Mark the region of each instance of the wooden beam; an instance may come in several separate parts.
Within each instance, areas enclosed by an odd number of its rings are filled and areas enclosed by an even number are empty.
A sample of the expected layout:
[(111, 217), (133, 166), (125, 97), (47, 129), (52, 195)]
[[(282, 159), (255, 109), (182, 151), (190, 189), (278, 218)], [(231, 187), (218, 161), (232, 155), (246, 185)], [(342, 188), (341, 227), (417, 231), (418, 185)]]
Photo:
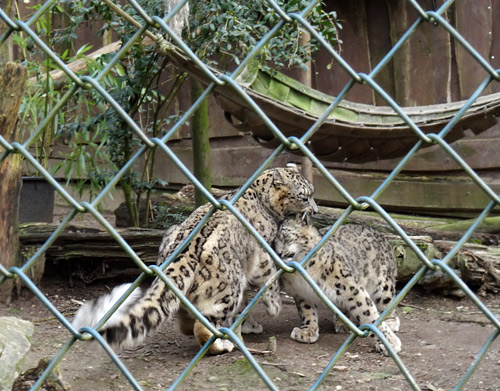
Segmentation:
[[(432, 175), (398, 175), (377, 200), (389, 212), (474, 218), (478, 216), (491, 201), (488, 195), (469, 177), (463, 173), (456, 175), (436, 173)], [(371, 195), (383, 182), (389, 174), (371, 171), (328, 170), (334, 177), (354, 198)], [(316, 172), (315, 181), (315, 198), (323, 200), (325, 205), (340, 207), (347, 207), (347, 202), (323, 176)], [(500, 191), (500, 180), (494, 177), (481, 177), (493, 190), (497, 195)], [(498, 215), (500, 211), (496, 208), (492, 211), (492, 215)]]
[[(91, 53), (82, 59), (76, 60), (68, 64), (67, 65), (69, 69), (76, 73), (77, 73), (85, 69), (88, 59), (93, 60), (105, 54), (113, 52), (119, 50), (121, 46), (121, 41), (116, 41), (97, 50)], [(63, 87), (66, 74), (61, 70), (54, 70), (49, 73), (50, 77), (54, 80), (55, 88), (59, 89)], [(38, 82), (36, 77), (31, 77), (28, 81), (30, 85), (34, 85)], [(45, 75), (42, 75), (42, 81), (45, 77)]]

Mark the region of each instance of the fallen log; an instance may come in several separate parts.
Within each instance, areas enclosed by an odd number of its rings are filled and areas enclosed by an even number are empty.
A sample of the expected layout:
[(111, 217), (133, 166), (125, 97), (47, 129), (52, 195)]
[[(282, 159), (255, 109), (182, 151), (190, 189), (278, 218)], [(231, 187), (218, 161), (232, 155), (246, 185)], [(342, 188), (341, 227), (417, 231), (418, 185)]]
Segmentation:
[[(472, 286), (479, 287), (479, 295), (489, 291), (497, 292), (500, 288), (500, 246), (488, 246), (472, 243), (466, 243), (460, 250), (456, 257), (452, 259), (451, 266), (459, 271), (464, 281)], [(455, 247), (456, 243), (449, 241), (436, 241), (434, 245), (444, 253), (448, 253)]]
[[(120, 245), (103, 229), (73, 226), (69, 226), (56, 240), (46, 253), (46, 257), (54, 261), (84, 260), (90, 258), (109, 258), (130, 260)], [(141, 258), (145, 262), (151, 263), (156, 261), (157, 252), (164, 230), (138, 228), (117, 229), (117, 231), (127, 242)], [(35, 246), (41, 246), (49, 237), (58, 226), (54, 224), (32, 223), (20, 225), (20, 238), (22, 247)]]
[[(75, 276), (88, 283), (98, 279), (123, 278), (130, 278), (140, 274), (140, 270), (116, 241), (111, 236), (108, 232), (103, 229), (77, 226), (69, 226), (45, 252), (47, 267), (55, 266), (61, 274), (65, 273), (69, 274), (70, 279)], [(158, 250), (164, 230), (137, 228), (128, 228), (116, 230), (127, 243), (128, 243), (145, 264), (156, 264)], [(20, 234), (21, 252), (26, 260), (44, 244), (57, 227), (57, 224), (33, 223), (20, 225)], [(33, 278), (40, 278), (39, 274), (44, 272), (43, 268), (37, 272), (32, 272)]]
[[(88, 283), (98, 279), (127, 278), (137, 275), (141, 272), (117, 242), (104, 229), (70, 226), (61, 234), (46, 252), (46, 262), (56, 266), (58, 272), (62, 274), (65, 269), (70, 278), (75, 276)], [(490, 291), (497, 292), (500, 288), (500, 247), (480, 245), (469, 243), (463, 246), (449, 264), (464, 281), (472, 288), (479, 289), (479, 293)], [(116, 230), (147, 265), (156, 263), (158, 250), (164, 230), (137, 228), (122, 228)], [(407, 282), (424, 265), (407, 243), (397, 235), (385, 233), (391, 243), (397, 260), (398, 268), (397, 281), (401, 283)], [(20, 237), (22, 252), (31, 254), (45, 242), (56, 228), (56, 224), (29, 223), (20, 226)], [(440, 259), (452, 250), (457, 242), (450, 241), (434, 240), (428, 236), (411, 236), (410, 238), (429, 259)], [(429, 290), (438, 290), (443, 293), (458, 296), (464, 296), (450, 277), (438, 270), (428, 272), (418, 284)]]
[[(496, 293), (500, 290), (500, 246), (488, 246), (471, 243), (466, 243), (460, 249), (456, 255), (452, 257), (448, 264), (463, 281), (470, 287), (478, 290), (479, 295), (488, 291)], [(388, 235), (393, 247), (398, 264), (397, 282), (407, 282), (424, 264), (406, 242), (397, 235)], [(438, 268), (434, 271), (429, 271), (418, 283), (428, 290), (438, 290), (446, 294), (461, 297), (465, 295), (452, 278)], [(429, 237), (409, 237), (416, 244), (429, 260), (440, 259), (453, 250), (457, 243), (453, 241), (433, 240)]]
[[(427, 236), (435, 240), (442, 240), (457, 241), (461, 239), (464, 233), (470, 226), (470, 220), (464, 220), (449, 218), (444, 218), (417, 216), (411, 216), (400, 214), (390, 214), (396, 223), (404, 230), (407, 235), (414, 236)], [(364, 211), (353, 211), (347, 218), (345, 223), (349, 223), (366, 225), (384, 233), (395, 233), (394, 229), (382, 218), (376, 212)], [(492, 232), (492, 225), (497, 221), (496, 218), (487, 218), (484, 223), (479, 226), (471, 236), (471, 240), (486, 245), (498, 245), (498, 235)], [(313, 223), (319, 227), (330, 226), (335, 223), (344, 211), (344, 209), (325, 207), (320, 207), (320, 213), (314, 216)]]
[[(469, 220), (465, 220), (433, 227), (436, 232), (464, 232), (469, 229), (472, 224), (475, 223), (475, 219), (471, 219)], [(500, 217), (497, 216), (485, 218), (478, 228), (479, 231), (485, 233), (498, 234), (500, 231)]]

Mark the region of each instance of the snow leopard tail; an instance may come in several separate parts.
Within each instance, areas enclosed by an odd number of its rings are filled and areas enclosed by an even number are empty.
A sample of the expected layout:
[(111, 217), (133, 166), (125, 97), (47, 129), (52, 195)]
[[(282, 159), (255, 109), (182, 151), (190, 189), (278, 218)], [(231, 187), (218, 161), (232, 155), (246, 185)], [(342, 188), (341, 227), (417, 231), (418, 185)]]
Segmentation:
[[(161, 279), (157, 278), (144, 294), (140, 288), (136, 288), (101, 328), (99, 332), (111, 346), (119, 349), (132, 347), (137, 345), (169, 319), (176, 314), (180, 306), (180, 300), (165, 284)], [(130, 288), (131, 284), (123, 284), (115, 288), (108, 294), (101, 297), (95, 301), (87, 302), (78, 310), (72, 323), (75, 328), (88, 327), (95, 327), (102, 318), (123, 294)], [(184, 294), (189, 290), (194, 279), (194, 272), (188, 273), (181, 268), (182, 277), (170, 277)]]

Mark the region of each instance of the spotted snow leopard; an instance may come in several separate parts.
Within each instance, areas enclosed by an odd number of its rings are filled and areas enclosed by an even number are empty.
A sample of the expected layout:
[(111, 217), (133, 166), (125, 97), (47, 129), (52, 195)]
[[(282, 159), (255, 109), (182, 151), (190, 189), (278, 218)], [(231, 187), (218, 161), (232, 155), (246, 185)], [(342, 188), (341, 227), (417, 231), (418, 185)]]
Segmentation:
[[(219, 210), (214, 213), (201, 230), (171, 264), (164, 271), (166, 275), (204, 316), (217, 328), (227, 326), (242, 309), (245, 293), (251, 285), (261, 287), (276, 270), (274, 262), (240, 221), (228, 210)], [(273, 243), (279, 224), (290, 213), (310, 214), (318, 210), (312, 196), (314, 188), (295, 168), (276, 168), (264, 171), (234, 205), (238, 210), (268, 243)], [(105, 339), (115, 347), (133, 347), (179, 311), (182, 332), (192, 331), (201, 346), (213, 335), (201, 322), (192, 320), (186, 309), (180, 307), (180, 299), (157, 277), (145, 293), (137, 288), (100, 330)], [(182, 223), (167, 230), (161, 244), (158, 259), (160, 265), (181, 244), (210, 208), (211, 203), (198, 208)], [(125, 284), (114, 289), (110, 294), (83, 305), (76, 314), (73, 325), (78, 328), (85, 326), (94, 327), (116, 301), (131, 285)], [(282, 308), (279, 293), (279, 283), (275, 282), (262, 299), (270, 316), (277, 316)], [(208, 353), (217, 354), (231, 351), (234, 347), (231, 341), (224, 339), (217, 339)]]
[[(394, 297), (395, 289), (396, 260), (387, 239), (373, 229), (360, 225), (349, 224), (340, 226), (336, 232), (306, 264), (305, 269), (329, 299), (338, 307), (357, 325), (373, 323)], [(319, 337), (317, 306), (323, 304), (300, 273), (284, 273), (281, 280), (283, 291), (294, 297), (301, 320), (301, 326), (293, 329), (291, 338), (302, 343), (315, 343)], [(274, 245), (277, 253), (284, 259), (299, 261), (321, 240), (322, 236), (315, 227), (309, 224), (299, 215), (285, 220), (280, 226)], [(395, 314), (379, 327), (396, 352), (401, 351), (401, 342), (394, 332), (399, 330), (399, 319)], [(381, 342), (373, 338), (377, 351), (387, 354), (385, 347)], [(337, 333), (339, 328), (335, 324)]]

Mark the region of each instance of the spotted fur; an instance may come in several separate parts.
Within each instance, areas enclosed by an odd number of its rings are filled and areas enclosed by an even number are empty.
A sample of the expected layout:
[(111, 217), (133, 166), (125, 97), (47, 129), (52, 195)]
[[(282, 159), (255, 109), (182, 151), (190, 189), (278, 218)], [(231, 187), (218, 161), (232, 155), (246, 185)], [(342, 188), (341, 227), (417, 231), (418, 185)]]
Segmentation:
[[(373, 229), (359, 225), (348, 224), (340, 226), (338, 230), (310, 260), (305, 267), (308, 273), (327, 297), (338, 307), (357, 325), (374, 323), (381, 313), (395, 296), (396, 261), (388, 241), (379, 233)], [(287, 273), (282, 276), (283, 289), (295, 299), (301, 320), (301, 326), (293, 329), (290, 338), (305, 343), (315, 343), (319, 337), (317, 306), (323, 304), (307, 282), (297, 273)], [(306, 223), (301, 217), (286, 219), (281, 225), (274, 244), (277, 253), (282, 257), (299, 261), (321, 240), (322, 236), (315, 227)], [(401, 350), (401, 342), (394, 332), (399, 330), (399, 319), (396, 315), (381, 324), (380, 329), (397, 353)], [(387, 354), (385, 346), (374, 338), (376, 350)]]
[[(276, 272), (275, 264), (250, 233), (229, 210), (220, 210), (215, 212), (184, 250), (164, 271), (166, 275), (189, 300), (216, 328), (227, 326), (241, 310), (245, 292), (251, 284), (260, 287)], [(295, 168), (277, 168), (267, 170), (257, 178), (253, 184), (234, 205), (239, 211), (268, 243), (273, 243), (279, 224), (290, 213), (312, 213), (317, 209), (312, 197), (313, 187)], [(112, 323), (107, 323), (99, 330), (109, 343), (118, 347), (134, 346), (178, 312), (181, 322), (181, 331), (188, 332), (192, 330), (201, 346), (213, 335), (199, 321), (195, 321), (182, 306), (180, 311), (180, 301), (160, 278), (156, 278), (149, 289), (124, 312), (118, 320), (115, 316)], [(170, 228), (163, 238), (158, 257), (158, 264), (162, 264), (168, 256), (173, 253), (212, 207), (208, 204), (198, 208), (182, 224)], [(87, 323), (75, 322), (76, 327), (88, 326), (93, 327), (102, 317), (106, 311), (99, 307), (98, 302), (81, 307), (75, 319), (85, 319)], [(274, 283), (263, 298), (268, 313), (276, 317), (282, 308), (279, 293), (279, 283)], [(212, 346), (210, 353), (217, 354), (232, 350), (233, 344), (228, 340), (218, 340)]]

